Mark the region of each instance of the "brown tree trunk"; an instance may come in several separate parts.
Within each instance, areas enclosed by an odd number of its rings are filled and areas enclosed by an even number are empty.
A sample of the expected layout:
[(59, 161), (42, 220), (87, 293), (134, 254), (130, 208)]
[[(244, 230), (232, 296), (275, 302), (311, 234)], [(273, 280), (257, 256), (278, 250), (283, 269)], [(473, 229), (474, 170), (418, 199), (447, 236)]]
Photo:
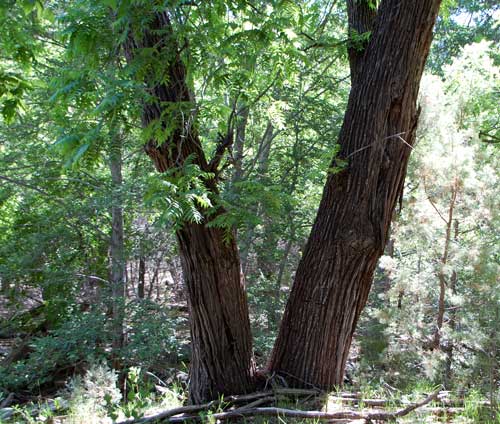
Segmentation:
[[(342, 129), (339, 136), (340, 152), (331, 165), (337, 170), (329, 175), (314, 225), (296, 274), (295, 280), (269, 366), (271, 371), (283, 374), (292, 385), (328, 388), (342, 384), (345, 366), (356, 324), (367, 299), (377, 261), (382, 254), (387, 240), (393, 210), (402, 193), (407, 164), (414, 138), (418, 115), (416, 104), (420, 80), (432, 38), (432, 30), (440, 4), (440, 0), (384, 0), (377, 11), (372, 34), (364, 52), (352, 62), (352, 87)], [(350, 15), (353, 20), (353, 8), (368, 7), (368, 2), (348, 2)]]
[(249, 112), (249, 107), (241, 105), (237, 116), (236, 131), (236, 135), (234, 143), (233, 151), (234, 167), (234, 172), (232, 178), (233, 183), (241, 181), (243, 174), (243, 166), (244, 152), (246, 133), (246, 128), (248, 120)]
[(125, 301), (126, 290), (125, 277), (125, 270), (126, 264), (125, 259), (124, 236), (123, 208), (122, 195), (121, 193), (123, 180), (122, 175), (122, 149), (120, 135), (115, 134), (111, 143), (109, 157), (109, 167), (111, 175), (113, 191), (112, 198), (112, 224), (110, 244), (110, 276), (112, 296), (113, 344), (113, 365), (116, 369), (120, 368), (119, 350), (123, 347), (124, 338), (123, 323), (123, 309)]
[[(259, 147), (255, 158), (255, 162), (258, 166), (258, 179), (262, 182), (264, 181), (269, 167), (269, 158), (271, 147), (275, 134), (273, 134), (274, 127), (270, 121), (267, 124), (265, 131), (259, 144)], [(243, 273), (247, 275), (248, 267), (248, 258), (252, 244), (255, 240), (255, 228), (254, 226), (248, 229), (245, 239), (241, 242), (241, 260)], [(257, 216), (261, 216), (262, 207), (259, 201), (254, 207), (252, 212)]]
[(209, 399), (213, 399), (222, 394), (241, 393), (251, 390), (253, 377), (252, 348), (248, 310), (243, 279), (240, 273), (239, 257), (234, 236), (230, 242), (224, 241), (224, 230), (206, 227), (198, 224), (186, 224), (177, 234), (185, 281), (187, 288), (192, 340), (192, 357), (190, 371), (190, 398), (196, 403)]
[[(448, 216), (446, 221), (445, 219), (446, 225), (445, 240), (443, 252), (440, 262), (438, 273), (439, 286), (440, 290), (439, 291), (438, 308), (436, 322), (436, 327), (434, 331), (433, 342), (433, 347), (436, 349), (441, 349), (441, 334), (444, 321), (445, 310), (446, 308), (445, 300), (447, 281), (445, 272), (445, 266), (448, 264), (450, 252), (450, 244), (452, 236), (452, 229), (454, 210), (458, 192), (458, 180), (456, 177), (451, 190), (450, 201), (448, 209)], [(432, 204), (432, 200), (429, 197), (429, 199)], [(435, 209), (437, 207), (433, 205)]]
[[(249, 317), (243, 278), (240, 271), (239, 255), (234, 235), (228, 243), (223, 229), (209, 227), (204, 224), (185, 222), (177, 232), (190, 314), (191, 345), (192, 353), (190, 368), (190, 402), (199, 403), (216, 398), (223, 394), (245, 393), (253, 389), (254, 367)], [(158, 81), (152, 76), (146, 78), (145, 82), (148, 93), (154, 100), (143, 105), (143, 127), (155, 122), (174, 130), (169, 139), (162, 143), (158, 140), (150, 140), (144, 148), (159, 172), (182, 172), (182, 167), (188, 157), (205, 172), (216, 172), (230, 136), (221, 141), (212, 160), (207, 161), (193, 121), (194, 99), (187, 84), (186, 68), (183, 62), (167, 11), (156, 14), (148, 28), (144, 29), (140, 37), (129, 38), (125, 47), (125, 53), (129, 62), (134, 60), (136, 50), (145, 48), (155, 49), (159, 60), (169, 60), (165, 65), (166, 75)], [(218, 193), (216, 179), (204, 180), (206, 187), (215, 197)], [(224, 212), (220, 207), (216, 213), (204, 218), (205, 222)], [(178, 110), (167, 113), (165, 107), (172, 109), (171, 104), (179, 104)]]
[(139, 299), (144, 299), (145, 295), (145, 286), (146, 266), (146, 262), (144, 256), (141, 255), (139, 259), (138, 276), (138, 285), (137, 294)]

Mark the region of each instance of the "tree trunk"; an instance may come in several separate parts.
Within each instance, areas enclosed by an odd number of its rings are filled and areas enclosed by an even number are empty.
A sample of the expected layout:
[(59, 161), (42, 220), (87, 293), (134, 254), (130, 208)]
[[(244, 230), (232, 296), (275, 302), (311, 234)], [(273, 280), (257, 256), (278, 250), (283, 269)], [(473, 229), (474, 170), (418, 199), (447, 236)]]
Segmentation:
[(243, 176), (243, 167), (244, 151), (246, 135), (246, 126), (248, 121), (249, 111), (249, 107), (241, 105), (238, 115), (237, 113), (236, 136), (234, 143), (233, 151), (234, 161), (234, 172), (232, 178), (232, 184), (241, 180)]
[(448, 209), (448, 218), (446, 222), (445, 242), (442, 256), (440, 262), (438, 273), (439, 287), (438, 312), (437, 310), (436, 326), (433, 338), (433, 347), (436, 349), (441, 349), (441, 334), (443, 325), (446, 306), (445, 302), (446, 288), (447, 284), (445, 272), (445, 266), (448, 264), (450, 251), (450, 244), (452, 236), (451, 234), (453, 221), (454, 210), (458, 192), (458, 179), (455, 178), (451, 191), (450, 201)]
[[(198, 403), (218, 398), (222, 394), (245, 393), (254, 389), (253, 378), (255, 367), (253, 360), (250, 325), (243, 277), (240, 271), (239, 255), (234, 236), (228, 242), (225, 236), (225, 230), (195, 223), (185, 222), (177, 232), (185, 284), (187, 290), (190, 315), (191, 347), (192, 351), (189, 394), (191, 402)], [(181, 53), (167, 12), (158, 12), (140, 37), (129, 38), (125, 46), (125, 53), (128, 60), (133, 61), (137, 49), (155, 49), (158, 59), (169, 60), (165, 65), (165, 75), (158, 81), (152, 76), (146, 77), (145, 82), (148, 93), (154, 100), (143, 104), (143, 127), (155, 122), (172, 129), (171, 136), (162, 143), (153, 139), (146, 144), (145, 149), (159, 172), (171, 171), (182, 172), (182, 167), (188, 157), (203, 171), (216, 173), (230, 134), (219, 145), (212, 161), (207, 161), (193, 121), (194, 99), (188, 86), (186, 68), (181, 58)], [(217, 183), (215, 179), (203, 181), (214, 196), (218, 195)], [(204, 217), (205, 222), (225, 212), (219, 207), (215, 213)], [(172, 110), (171, 104), (179, 104), (178, 110)]]
[[(439, 8), (440, 0), (384, 0), (379, 8), (370, 40), (363, 54), (357, 54), (357, 60), (351, 61), (352, 87), (342, 129), (339, 137), (340, 153), (332, 162), (333, 171), (328, 177), (316, 219), (297, 271), (294, 283), (270, 362), (270, 370), (285, 375), (294, 386), (315, 386), (328, 389), (341, 384), (352, 338), (358, 319), (367, 299), (377, 261), (382, 254), (387, 240), (393, 210), (402, 193), (407, 164), (414, 139), (418, 113), (416, 106), (419, 85), (432, 37), (432, 30)], [(350, 21), (354, 20), (353, 8), (370, 7), (367, 2), (349, 2)], [(351, 29), (357, 27), (350, 22)]]
[[(255, 162), (258, 166), (258, 175), (257, 179), (262, 182), (265, 178), (269, 167), (269, 158), (272, 142), (274, 138), (273, 132), (274, 128), (270, 120), (267, 124), (265, 131), (259, 144), (259, 147), (255, 158)], [(252, 244), (255, 240), (255, 226), (248, 229), (245, 239), (241, 242), (241, 260), (243, 273), (247, 275), (248, 267), (248, 258)], [(260, 216), (262, 211), (261, 203), (259, 201), (254, 207), (252, 211), (256, 216)]]
[(112, 227), (110, 243), (110, 276), (112, 295), (113, 342), (114, 367), (119, 369), (120, 365), (119, 357), (115, 355), (122, 348), (124, 335), (123, 328), (123, 310), (125, 298), (125, 260), (124, 237), (123, 215), (122, 194), (121, 194), (123, 178), (122, 177), (122, 148), (119, 134), (115, 134), (111, 143), (109, 158), (109, 167), (111, 175), (113, 191), (112, 198)]
[(144, 299), (145, 295), (145, 284), (146, 268), (146, 264), (145, 257), (141, 255), (139, 258), (138, 277), (138, 285), (137, 294), (139, 299)]
[[(444, 385), (445, 389), (449, 389), (451, 385), (453, 375), (452, 370), (454, 345), (455, 345), (454, 341), (456, 326), (457, 306), (452, 304), (449, 313), (449, 321), (448, 323), (451, 330), (451, 336), (448, 341), (446, 348), (446, 358), (444, 378)], [(454, 297), (457, 293), (456, 287), (457, 287), (458, 276), (456, 270), (452, 270), (450, 281), (450, 291)], [(459, 222), (456, 218), (454, 221), (454, 242), (458, 244), (459, 228)]]
[(195, 403), (216, 398), (221, 394), (242, 393), (252, 389), (253, 366), (251, 355), (252, 349), (250, 331), (249, 316), (243, 279), (240, 273), (239, 257), (234, 236), (230, 242), (224, 241), (224, 230), (206, 227), (198, 224), (186, 224), (177, 234), (185, 281), (187, 288), (191, 327), (192, 351), (190, 382), (190, 398)]

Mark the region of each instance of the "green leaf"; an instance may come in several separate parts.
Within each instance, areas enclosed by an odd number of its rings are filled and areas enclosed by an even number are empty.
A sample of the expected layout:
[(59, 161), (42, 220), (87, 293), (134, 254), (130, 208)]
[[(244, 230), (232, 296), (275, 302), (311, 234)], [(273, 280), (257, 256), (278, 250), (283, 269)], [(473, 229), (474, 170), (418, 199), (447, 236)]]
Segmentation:
[(72, 162), (73, 164), (77, 163), (79, 159), (83, 156), (85, 152), (89, 149), (90, 145), (89, 143), (85, 144), (84, 144), (81, 146), (79, 148), (76, 152), (72, 158)]

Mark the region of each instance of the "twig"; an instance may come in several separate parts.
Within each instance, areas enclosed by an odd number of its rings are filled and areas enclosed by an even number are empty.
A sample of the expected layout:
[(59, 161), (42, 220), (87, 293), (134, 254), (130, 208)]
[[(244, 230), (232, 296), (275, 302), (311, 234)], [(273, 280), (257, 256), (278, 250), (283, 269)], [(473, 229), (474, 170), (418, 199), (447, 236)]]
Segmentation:
[(264, 397), (256, 400), (250, 403), (243, 406), (244, 407), (239, 408), (239, 410), (243, 409), (252, 408), (268, 403), (274, 401), (276, 401), (276, 397), (274, 396), (270, 396), (268, 397)]
[(437, 398), (440, 392), (440, 389), (431, 394), (421, 401), (400, 410), (394, 413), (393, 414), (395, 418), (404, 416), (416, 409), (429, 403)]
[(426, 184), (425, 177), (423, 180), (424, 190), (425, 194), (426, 194), (429, 201), (434, 210), (435, 210), (441, 219), (448, 225), (448, 220), (444, 217), (435, 204), (431, 198), (430, 194), (428, 192)]
[(412, 150), (415, 148), (411, 145), (405, 140), (401, 136), (405, 134), (405, 132), (401, 132), (384, 138), (384, 140), (390, 139), (394, 139), (395, 138), (400, 140), (401, 141), (408, 147)]

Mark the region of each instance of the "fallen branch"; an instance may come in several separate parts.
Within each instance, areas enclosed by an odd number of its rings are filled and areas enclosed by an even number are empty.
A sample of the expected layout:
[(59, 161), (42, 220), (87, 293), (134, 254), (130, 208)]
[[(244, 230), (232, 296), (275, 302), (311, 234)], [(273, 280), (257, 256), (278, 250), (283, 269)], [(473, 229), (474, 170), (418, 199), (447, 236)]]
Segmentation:
[[(152, 415), (145, 416), (138, 419), (129, 419), (116, 423), (119, 424), (141, 424), (151, 422), (158, 420), (163, 420), (167, 418), (182, 414), (190, 414), (211, 409), (219, 406), (223, 404), (227, 406), (231, 405), (235, 405), (247, 402), (253, 402), (261, 399), (274, 400), (276, 395), (291, 396), (302, 396), (319, 395), (322, 393), (317, 390), (297, 389), (291, 388), (281, 388), (279, 389), (253, 393), (246, 395), (237, 395), (229, 396), (220, 400), (211, 401), (205, 404), (184, 406), (165, 411)], [(242, 407), (241, 409), (249, 407), (252, 404)]]
[(378, 418), (375, 416), (370, 416), (369, 419), (390, 420), (394, 420), (408, 414), (416, 409), (429, 403), (433, 400), (437, 399), (437, 398), (441, 390), (437, 390), (431, 394), (421, 401), (411, 405), (392, 413), (384, 413), (381, 415), (388, 418)]
[(276, 401), (276, 397), (274, 396), (270, 396), (268, 397), (264, 397), (256, 400), (248, 404), (247, 404), (240, 408), (238, 409), (244, 409), (256, 407), (261, 405), (275, 401)]
[(462, 407), (427, 407), (423, 408), (419, 408), (418, 413), (432, 415), (440, 416), (447, 415), (455, 415), (463, 413), (466, 409)]
[[(351, 420), (360, 419), (366, 419), (365, 415), (352, 411), (325, 412), (317, 411), (311, 411), (295, 410), (276, 407), (258, 407), (254, 408), (242, 408), (231, 411), (210, 414), (211, 419), (218, 420), (225, 420), (237, 418), (241, 418), (251, 416), (266, 416), (281, 417), (302, 418), (326, 420), (345, 419)], [(193, 415), (189, 416), (171, 417), (167, 422), (174, 423), (179, 423), (191, 420), (201, 421), (203, 417)]]
[[(408, 402), (397, 399), (368, 399), (355, 396), (349, 397), (346, 395), (341, 396), (337, 395), (335, 396), (328, 396), (328, 401), (331, 401), (346, 404), (362, 405), (368, 407), (388, 407), (404, 406), (408, 405)], [(444, 392), (440, 392), (437, 399), (442, 408), (447, 407), (453, 408), (454, 407), (464, 407), (464, 399), (460, 399), (456, 400), (444, 398), (442, 397)], [(491, 405), (490, 401), (478, 400), (468, 401), (475, 405), (485, 407), (490, 407)]]
[(365, 406), (372, 407), (398, 406), (401, 405), (401, 401), (394, 401), (382, 399), (365, 399), (352, 397), (352, 398), (347, 397), (329, 396), (327, 401), (339, 402), (347, 404), (361, 404)]
[[(389, 421), (393, 421), (408, 414), (416, 409), (429, 403), (440, 395), (438, 390), (421, 401), (410, 405), (402, 409), (392, 412), (387, 412), (379, 410), (369, 412), (343, 411), (329, 412), (294, 410), (276, 407), (250, 407), (249, 405), (229, 411), (211, 414), (210, 416), (215, 420), (225, 420), (250, 416), (265, 416), (284, 417), (301, 418), (321, 420), (365, 420), (369, 422), (372, 420)], [(214, 401), (207, 404), (182, 407), (169, 410), (153, 415), (137, 419), (132, 419), (121, 422), (117, 424), (137, 424), (151, 422), (157, 420), (165, 420), (166, 422), (179, 423), (190, 420), (201, 421), (200, 415), (191, 415), (196, 412), (206, 411), (215, 406), (219, 405), (220, 401)], [(263, 392), (256, 394), (240, 396), (232, 396), (226, 399), (238, 400), (260, 397), (268, 401)], [(286, 391), (292, 390), (296, 396), (299, 392), (292, 389), (286, 389)], [(270, 393), (278, 394), (282, 389)], [(306, 391), (299, 391), (303, 394)], [(311, 391), (307, 391), (309, 395)]]

